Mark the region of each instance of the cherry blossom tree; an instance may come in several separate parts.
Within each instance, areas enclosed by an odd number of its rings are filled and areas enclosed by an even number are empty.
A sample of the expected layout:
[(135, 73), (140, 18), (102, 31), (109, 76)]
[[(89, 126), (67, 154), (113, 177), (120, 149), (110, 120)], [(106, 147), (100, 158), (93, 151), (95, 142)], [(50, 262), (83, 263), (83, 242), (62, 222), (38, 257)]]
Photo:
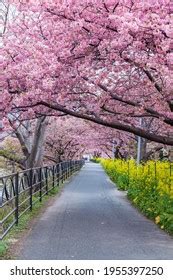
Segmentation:
[(57, 163), (68, 160), (73, 160), (80, 159), (84, 153), (86, 149), (86, 145), (85, 136), (88, 131), (86, 131), (86, 126), (84, 122), (76, 119), (69, 117), (56, 118), (54, 117), (50, 119), (50, 123), (47, 129), (46, 134), (45, 149), (45, 153), (44, 157), (46, 162), (48, 161), (52, 163)]
[(129, 154), (132, 152), (130, 146), (133, 142), (133, 149), (135, 146), (135, 139), (129, 134), (115, 131), (114, 129), (102, 127), (98, 126), (97, 124), (89, 123), (86, 121), (67, 116), (63, 116), (65, 117), (57, 118), (53, 117), (49, 119), (49, 124), (47, 128), (45, 146), (45, 160), (48, 160), (52, 162), (60, 162), (65, 160), (81, 158), (85, 154), (92, 156), (99, 155), (103, 157), (113, 157), (113, 143), (115, 148), (115, 157), (121, 157), (123, 158), (127, 156), (127, 149)]
[[(10, 24), (3, 40), (3, 48), (2, 53), (4, 58), (2, 65), (4, 70), (1, 80), (3, 90), (1, 102), (1, 114), (14, 110), (22, 110), (28, 114), (39, 113), (44, 115), (55, 114), (59, 111), (112, 128), (132, 133), (152, 141), (173, 145), (172, 129), (173, 123), (173, 102), (172, 79), (173, 71), (172, 60), (172, 48), (171, 17), (173, 8), (170, 0), (155, 1), (109, 0), (89, 0), (85, 1), (73, 0), (57, 0), (19, 1), (11, 1), (18, 11), (16, 19)], [(153, 127), (158, 126), (162, 128), (156, 133), (153, 129), (148, 129), (139, 125), (139, 118), (143, 118), (147, 121), (153, 118)]]

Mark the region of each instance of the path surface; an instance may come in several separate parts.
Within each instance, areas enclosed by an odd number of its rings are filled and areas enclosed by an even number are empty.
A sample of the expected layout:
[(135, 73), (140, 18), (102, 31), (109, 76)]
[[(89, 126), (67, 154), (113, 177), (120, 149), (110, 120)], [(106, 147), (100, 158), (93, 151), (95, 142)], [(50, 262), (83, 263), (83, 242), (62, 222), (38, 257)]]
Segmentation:
[(100, 165), (88, 163), (82, 169), (77, 176), (74, 176), (66, 186), (60, 196), (51, 207), (49, 207), (27, 237), (18, 259), (114, 259), (173, 259), (173, 238), (160, 230), (155, 224), (144, 217), (135, 209), (130, 205), (123, 192), (118, 191), (108, 179)]

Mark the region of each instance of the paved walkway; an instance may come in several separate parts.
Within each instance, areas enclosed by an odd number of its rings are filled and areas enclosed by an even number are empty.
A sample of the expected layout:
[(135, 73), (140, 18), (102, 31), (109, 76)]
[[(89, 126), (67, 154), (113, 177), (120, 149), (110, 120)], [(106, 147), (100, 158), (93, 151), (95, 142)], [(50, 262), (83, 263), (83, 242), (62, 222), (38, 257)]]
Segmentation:
[(132, 207), (126, 198), (125, 193), (118, 191), (109, 180), (100, 165), (96, 164), (88, 163), (82, 169), (77, 176), (74, 176), (66, 186), (61, 195), (52, 206), (49, 207), (27, 237), (24, 245), (20, 253), (19, 259), (114, 259), (173, 259), (173, 238), (160, 230), (155, 224), (144, 217), (135, 209)]

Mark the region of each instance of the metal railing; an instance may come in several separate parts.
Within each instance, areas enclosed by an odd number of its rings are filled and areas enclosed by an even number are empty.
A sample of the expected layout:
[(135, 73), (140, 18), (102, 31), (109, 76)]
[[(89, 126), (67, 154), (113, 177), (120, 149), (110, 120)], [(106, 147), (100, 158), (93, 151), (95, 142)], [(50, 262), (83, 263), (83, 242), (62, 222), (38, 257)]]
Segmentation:
[(84, 164), (84, 160), (79, 160), (77, 161), (70, 161), (62, 162), (56, 165), (34, 168), (6, 176), (0, 177), (0, 240), (2, 240), (8, 233), (14, 225), (18, 225), (20, 218), (28, 211), (32, 211), (34, 205), (37, 203), (42, 201), (43, 196), (48, 195), (50, 191), (59, 186), (68, 178), (75, 172), (81, 169)]

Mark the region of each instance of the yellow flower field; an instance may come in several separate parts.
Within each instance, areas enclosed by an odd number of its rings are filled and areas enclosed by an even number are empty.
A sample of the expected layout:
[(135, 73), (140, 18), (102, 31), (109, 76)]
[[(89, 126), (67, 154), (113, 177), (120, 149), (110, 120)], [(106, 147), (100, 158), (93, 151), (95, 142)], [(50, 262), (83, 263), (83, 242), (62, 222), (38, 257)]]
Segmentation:
[(101, 159), (100, 161), (105, 170), (109, 176), (117, 185), (119, 189), (123, 190), (127, 190), (128, 196), (131, 200), (133, 204), (139, 208), (143, 213), (150, 218), (154, 219), (156, 224), (159, 224), (161, 228), (173, 233), (173, 163), (167, 162), (153, 161), (149, 161), (144, 164), (137, 165), (134, 160), (119, 160)]

